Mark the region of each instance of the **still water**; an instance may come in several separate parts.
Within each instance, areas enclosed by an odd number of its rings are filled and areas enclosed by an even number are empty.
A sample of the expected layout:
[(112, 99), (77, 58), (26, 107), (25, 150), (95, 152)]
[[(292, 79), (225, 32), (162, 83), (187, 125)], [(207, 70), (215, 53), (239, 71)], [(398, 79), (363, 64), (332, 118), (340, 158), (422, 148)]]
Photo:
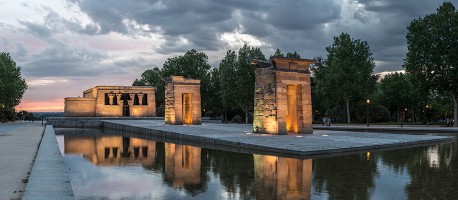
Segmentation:
[(56, 129), (57, 138), (65, 163), (68, 168), (72, 186), (77, 199), (458, 199), (458, 164), (457, 141), (404, 149), (381, 151), (373, 151), (343, 156), (302, 159), (290, 158), (267, 155), (248, 154), (209, 149), (139, 138), (131, 135), (107, 133), (101, 130)]

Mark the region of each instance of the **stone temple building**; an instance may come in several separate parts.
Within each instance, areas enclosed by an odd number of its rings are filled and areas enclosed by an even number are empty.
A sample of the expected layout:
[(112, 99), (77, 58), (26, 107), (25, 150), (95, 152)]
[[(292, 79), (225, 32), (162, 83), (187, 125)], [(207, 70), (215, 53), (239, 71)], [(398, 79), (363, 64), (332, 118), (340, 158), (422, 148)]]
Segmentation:
[(165, 124), (178, 125), (186, 124), (189, 125), (201, 125), (201, 107), (200, 84), (200, 80), (187, 79), (182, 76), (171, 76), (166, 79), (165, 90)]
[(312, 107), (311, 96), (310, 73), (309, 69), (310, 65), (315, 63), (315, 60), (305, 59), (288, 58), (276, 57), (272, 57), (270, 62), (253, 60), (252, 62), (255, 66), (255, 86), (254, 105), (253, 132), (272, 134), (313, 134), (312, 123)]
[(83, 97), (69, 97), (65, 98), (64, 116), (69, 117), (120, 117), (124, 116), (139, 117), (152, 117), (156, 116), (155, 94), (156, 88), (148, 86), (97, 86), (83, 92)]

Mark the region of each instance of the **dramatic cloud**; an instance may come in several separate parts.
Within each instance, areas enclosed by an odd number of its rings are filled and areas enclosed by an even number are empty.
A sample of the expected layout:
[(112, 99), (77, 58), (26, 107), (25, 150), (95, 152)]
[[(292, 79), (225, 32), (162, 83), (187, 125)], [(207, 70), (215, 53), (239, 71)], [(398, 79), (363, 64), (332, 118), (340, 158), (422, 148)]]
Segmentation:
[[(0, 51), (8, 51), (22, 68), (23, 75), (28, 81), (30, 86), (24, 98), (31, 106), (34, 101), (55, 102), (66, 96), (78, 96), (84, 90), (95, 85), (129, 85), (146, 69), (155, 66), (161, 67), (165, 59), (179, 55), (191, 49), (205, 52), (209, 57), (210, 64), (216, 68), (228, 49), (236, 50), (246, 43), (252, 46), (260, 47), (266, 56), (272, 55), (276, 48), (280, 48), (284, 53), (297, 51), (303, 58), (326, 57), (325, 47), (332, 45), (333, 37), (343, 32), (349, 33), (353, 38), (368, 41), (376, 62), (375, 72), (381, 72), (401, 70), (406, 51), (406, 28), (413, 19), (435, 12), (442, 2), (429, 0), (324, 0), (256, 1), (234, 0), (229, 1), (211, 0), (199, 0), (195, 1), (179, 0), (170, 1), (158, 0), (138, 0), (134, 1), (114, 0), (101, 1), (85, 0), (47, 0), (42, 2), (24, 1), (4, 1), (0, 3)], [(451, 2), (458, 6), (457, 0)]]

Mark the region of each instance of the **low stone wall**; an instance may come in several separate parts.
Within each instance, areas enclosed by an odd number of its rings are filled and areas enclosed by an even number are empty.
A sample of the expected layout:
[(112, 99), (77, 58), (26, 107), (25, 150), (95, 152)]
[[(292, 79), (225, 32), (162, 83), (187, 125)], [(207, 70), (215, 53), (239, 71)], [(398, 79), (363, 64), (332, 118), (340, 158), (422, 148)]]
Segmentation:
[(80, 116), (85, 117), (96, 116), (96, 98), (92, 98), (84, 97), (85, 98), (79, 97), (67, 97), (66, 99), (65, 97), (64, 115), (67, 117), (71, 117)]
[(102, 120), (114, 120), (118, 119), (127, 120), (164, 120), (164, 118), (162, 117), (143, 117), (139, 118), (127, 117), (49, 117), (46, 124), (61, 128), (63, 127), (68, 128), (89, 128), (102, 127)]
[(55, 199), (63, 200), (70, 199), (75, 199), (68, 174), (59, 148), (53, 127), (48, 125), (45, 129), (31, 173), (22, 199), (44, 200)]

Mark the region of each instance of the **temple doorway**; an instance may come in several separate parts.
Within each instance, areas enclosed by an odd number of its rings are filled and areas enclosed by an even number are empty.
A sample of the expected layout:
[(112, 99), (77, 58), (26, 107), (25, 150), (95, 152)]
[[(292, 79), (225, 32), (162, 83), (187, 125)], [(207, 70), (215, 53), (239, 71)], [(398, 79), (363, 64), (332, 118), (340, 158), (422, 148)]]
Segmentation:
[(125, 100), (123, 101), (122, 112), (122, 116), (130, 116), (130, 112), (128, 102), (129, 101)]
[(183, 105), (182, 104), (183, 112), (183, 123), (186, 124), (192, 124), (192, 94), (190, 93), (185, 93), (182, 95)]
[(286, 124), (286, 128), (288, 133), (298, 133), (298, 116), (297, 107), (298, 109), (297, 102), (297, 85), (287, 85), (287, 105)]

